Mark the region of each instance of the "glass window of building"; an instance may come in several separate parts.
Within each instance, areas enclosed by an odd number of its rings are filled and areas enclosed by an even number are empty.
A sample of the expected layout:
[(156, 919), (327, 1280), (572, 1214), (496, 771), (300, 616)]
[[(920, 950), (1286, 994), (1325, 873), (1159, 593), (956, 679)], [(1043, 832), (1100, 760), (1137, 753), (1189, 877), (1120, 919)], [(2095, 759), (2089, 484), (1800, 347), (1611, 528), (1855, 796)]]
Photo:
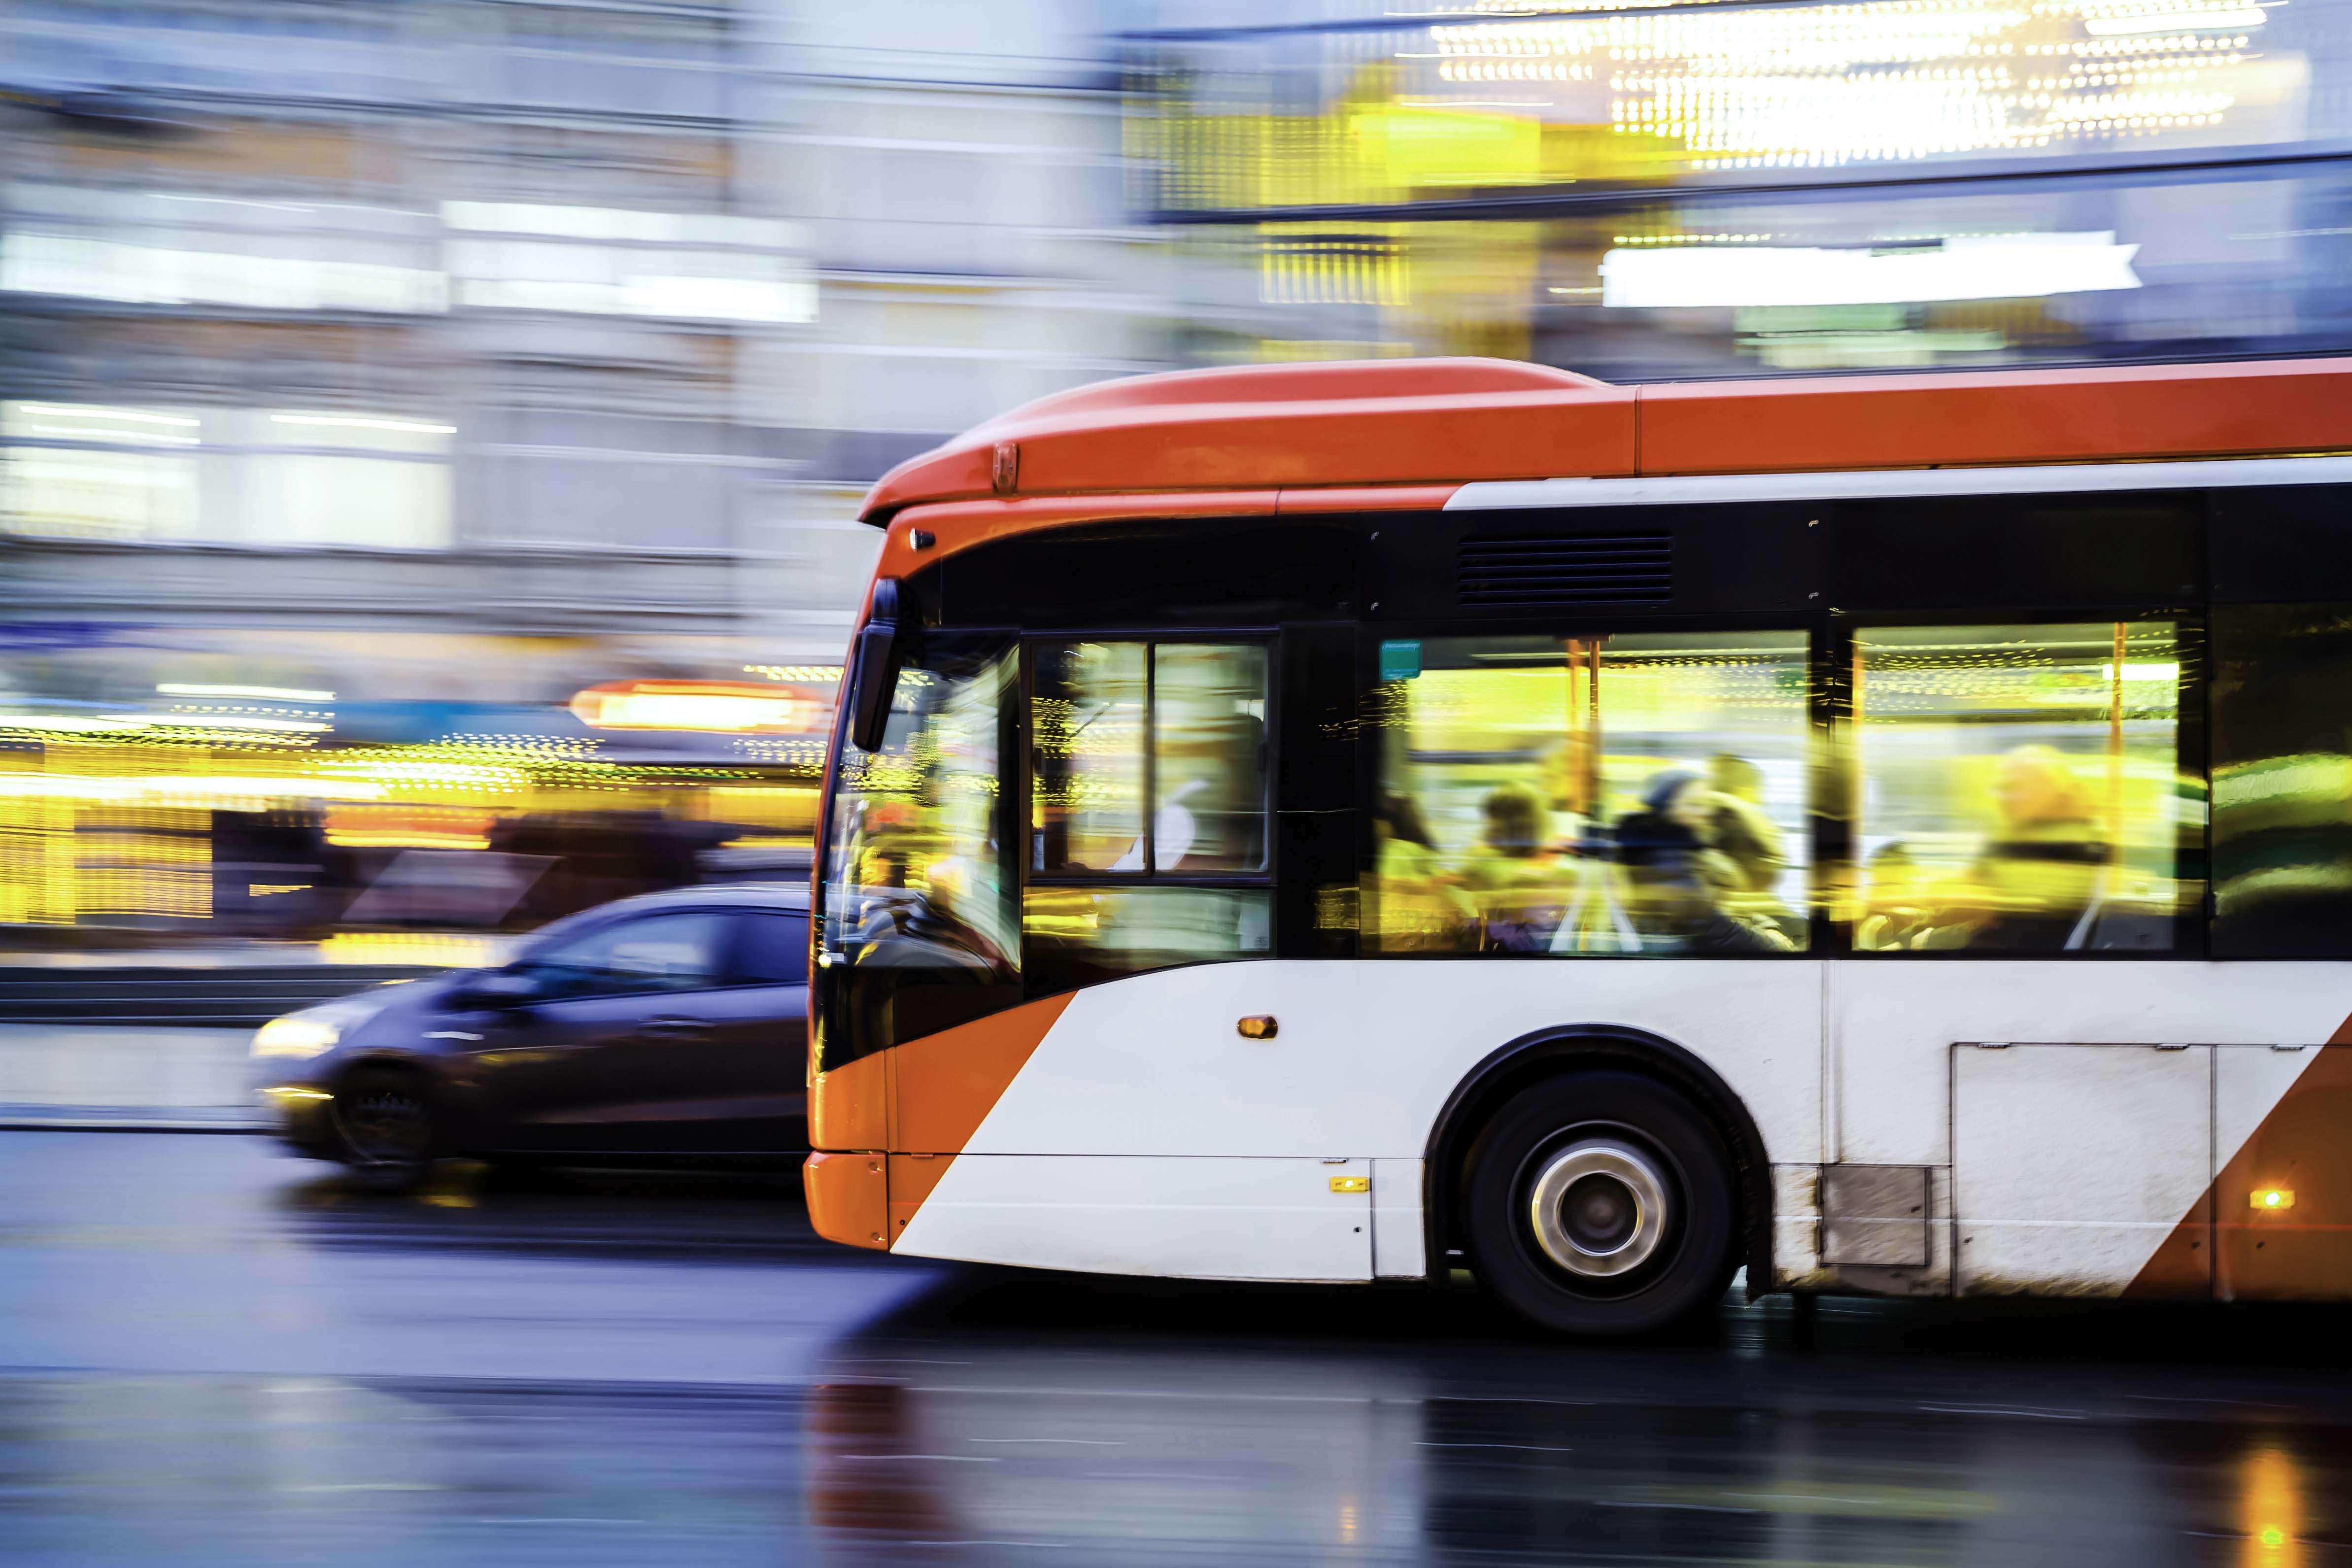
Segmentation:
[[(1032, 705), (1031, 865), (1023, 921), (1034, 962), (1046, 965), (1044, 984), (1074, 984), (1181, 963), (1264, 954), (1270, 951), (1270, 893), (1262, 886), (1267, 870), (1267, 705), (1269, 653), (1263, 644), (1106, 642), (1041, 644), (1035, 648)], [(1262, 884), (1255, 887), (1202, 887), (1202, 879)]]
[(0, 404), (0, 515), (12, 531), (47, 537), (417, 549), (446, 549), (452, 542), (451, 425), (429, 416), (345, 410), (109, 405), (24, 401)]
[(2215, 671), (2211, 690), (2213, 785), (2213, 955), (2221, 958), (2334, 958), (2352, 956), (2352, 605), (2281, 605), (2217, 607), (2213, 624)]
[(2203, 893), (2188, 846), (2202, 832), (2201, 785), (2179, 765), (2179, 693), (2189, 643), (2175, 622), (1883, 627), (1856, 633), (1853, 659), (1855, 850), (1860, 879), (1853, 941), (1858, 951), (1961, 950), (1999, 952), (2177, 949)]
[(1771, 954), (1806, 946), (1807, 636), (1777, 631), (1448, 638), (1385, 644), (1376, 711), (1381, 726), (1375, 860), (1366, 882), (1362, 926), (1368, 952), (1556, 955)]

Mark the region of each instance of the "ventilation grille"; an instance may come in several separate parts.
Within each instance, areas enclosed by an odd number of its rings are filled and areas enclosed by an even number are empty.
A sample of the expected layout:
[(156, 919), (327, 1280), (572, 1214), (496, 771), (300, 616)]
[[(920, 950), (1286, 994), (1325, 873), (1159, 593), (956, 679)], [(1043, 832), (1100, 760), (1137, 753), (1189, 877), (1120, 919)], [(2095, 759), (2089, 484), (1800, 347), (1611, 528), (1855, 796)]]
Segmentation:
[(1460, 547), (1457, 593), (1462, 608), (1536, 610), (1560, 607), (1664, 607), (1672, 598), (1672, 537), (1664, 532), (1600, 536), (1465, 540)]

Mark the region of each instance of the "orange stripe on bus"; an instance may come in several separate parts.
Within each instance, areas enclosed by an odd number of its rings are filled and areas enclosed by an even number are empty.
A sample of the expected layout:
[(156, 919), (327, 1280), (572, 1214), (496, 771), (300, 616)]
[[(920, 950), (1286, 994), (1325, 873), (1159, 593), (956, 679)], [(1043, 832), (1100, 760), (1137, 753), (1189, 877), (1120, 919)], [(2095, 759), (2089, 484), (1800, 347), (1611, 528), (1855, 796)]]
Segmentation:
[(1036, 1001), (893, 1047), (888, 1054), (895, 1058), (889, 1148), (893, 1152), (960, 1153), (1072, 1000), (1068, 994)]
[[(2132, 1297), (2214, 1296), (2225, 1300), (2352, 1300), (2352, 1149), (2344, 1133), (2352, 1123), (2352, 1017), (2347, 1017), (2221, 1169), (2220, 1173), (2124, 1292)], [(2249, 1195), (2268, 1187), (2294, 1192), (2294, 1207), (2278, 1213), (2257, 1213)]]
[(2053, 371), (1864, 376), (1650, 386), (1641, 389), (1640, 471), (1645, 475), (1752, 473), (2122, 460), (2345, 449), (2352, 445), (2352, 361), (2336, 359)]
[(955, 1161), (955, 1155), (888, 1155), (888, 1235), (894, 1243)]

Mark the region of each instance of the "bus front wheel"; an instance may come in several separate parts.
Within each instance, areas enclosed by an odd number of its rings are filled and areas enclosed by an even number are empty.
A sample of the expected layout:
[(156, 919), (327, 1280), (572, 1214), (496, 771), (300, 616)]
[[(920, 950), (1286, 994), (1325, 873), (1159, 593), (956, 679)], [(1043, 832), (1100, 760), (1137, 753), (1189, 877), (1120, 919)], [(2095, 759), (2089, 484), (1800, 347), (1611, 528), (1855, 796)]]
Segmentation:
[(1736, 1265), (1736, 1184), (1732, 1163), (1713, 1126), (1685, 1098), (1653, 1079), (1623, 1071), (1579, 1073), (1539, 1083), (1512, 1099), (1482, 1131), (1471, 1151), (1465, 1194), (1466, 1241), (1476, 1277), (1508, 1306), (1542, 1327), (1578, 1336), (1622, 1336), (1660, 1330), (1702, 1311), (1723, 1295)]

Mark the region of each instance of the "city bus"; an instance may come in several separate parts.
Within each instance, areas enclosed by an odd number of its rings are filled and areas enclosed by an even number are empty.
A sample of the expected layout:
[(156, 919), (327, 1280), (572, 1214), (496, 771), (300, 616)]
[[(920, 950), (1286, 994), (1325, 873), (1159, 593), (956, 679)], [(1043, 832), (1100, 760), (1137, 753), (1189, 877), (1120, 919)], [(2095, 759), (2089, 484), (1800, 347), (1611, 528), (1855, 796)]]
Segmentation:
[(871, 490), (863, 516), (886, 534), (845, 678), (817, 845), (807, 1199), (832, 1240), (925, 1258), (1171, 1277), (1335, 1282), (1442, 1279), (1461, 1268), (1536, 1324), (1575, 1335), (1644, 1332), (1708, 1308), (1739, 1278), (1755, 1293), (2352, 1298), (2352, 359), (1615, 385), (1534, 365), (1460, 359), (1265, 366), (1150, 375), (1045, 397), (899, 466)]

